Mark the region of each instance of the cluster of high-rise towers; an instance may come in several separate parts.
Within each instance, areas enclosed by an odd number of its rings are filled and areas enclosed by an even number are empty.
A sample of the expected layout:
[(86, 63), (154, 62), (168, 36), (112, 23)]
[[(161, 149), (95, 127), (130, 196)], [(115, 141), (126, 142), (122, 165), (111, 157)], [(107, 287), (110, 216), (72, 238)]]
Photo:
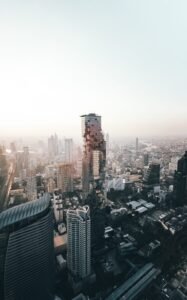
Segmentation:
[[(50, 300), (54, 299), (54, 275), (55, 273), (53, 235), (53, 210), (49, 194), (45, 194), (42, 198), (19, 205), (3, 211), (0, 215), (0, 299), (5, 300), (21, 299), (28, 300)], [(90, 114), (81, 116), (82, 120), (83, 151), (82, 168), (82, 186), (83, 202), (94, 189), (98, 189), (101, 193), (102, 191), (105, 178), (106, 154), (106, 144), (102, 130), (101, 123), (101, 116)], [(82, 281), (88, 279), (91, 275), (91, 224), (90, 209), (89, 205), (85, 205), (76, 209), (68, 209), (66, 214), (67, 226), (67, 263), (70, 277)], [(179, 161), (176, 173), (175, 171), (174, 192), (175, 201), (177, 206), (184, 206), (187, 202), (187, 151)], [(61, 167), (58, 176), (58, 180), (63, 183), (61, 190), (66, 190), (66, 186), (71, 191), (72, 183), (71, 179), (72, 169), (70, 168), (72, 160), (72, 140), (68, 139), (65, 143), (66, 152), (66, 164)], [(148, 168), (143, 181), (143, 187), (148, 189), (159, 184), (160, 176), (160, 165), (156, 163), (151, 163)], [(50, 143), (51, 155), (57, 152), (57, 136), (51, 136)], [(28, 170), (28, 149), (25, 148), (23, 154), (24, 169)], [(145, 166), (148, 166), (148, 153), (144, 157)], [(138, 139), (136, 139), (136, 153), (138, 153)]]
[[(2, 212), (0, 216), (0, 299), (5, 300), (19, 299), (30, 300), (39, 300), (43, 299), (48, 300), (54, 299), (54, 292), (53, 288), (54, 278), (54, 259), (52, 206), (49, 195), (45, 194), (42, 198), (23, 204), (13, 207)], [(94, 114), (90, 114), (82, 116), (82, 125), (84, 142), (83, 163), (83, 172), (82, 176), (83, 190), (84, 198), (95, 188), (102, 189), (103, 183), (105, 178), (106, 146), (101, 127), (101, 116)], [(67, 247), (67, 261), (70, 274), (78, 278), (83, 279), (89, 276), (91, 272), (91, 223), (89, 210), (89, 206), (84, 206), (74, 210), (70, 208), (67, 212), (67, 230), (68, 236)]]

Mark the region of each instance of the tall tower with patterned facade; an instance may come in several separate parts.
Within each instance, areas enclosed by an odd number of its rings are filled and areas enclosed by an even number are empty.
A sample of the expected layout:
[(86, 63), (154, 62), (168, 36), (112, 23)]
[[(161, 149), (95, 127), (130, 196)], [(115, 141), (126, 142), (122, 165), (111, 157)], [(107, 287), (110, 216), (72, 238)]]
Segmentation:
[(103, 184), (105, 177), (106, 153), (106, 144), (102, 130), (101, 125), (101, 116), (97, 115), (94, 113), (89, 113), (91, 114), (81, 116), (82, 120), (82, 134), (84, 141), (83, 162), (82, 181), (83, 191), (86, 196), (93, 188), (98, 187), (102, 189)]

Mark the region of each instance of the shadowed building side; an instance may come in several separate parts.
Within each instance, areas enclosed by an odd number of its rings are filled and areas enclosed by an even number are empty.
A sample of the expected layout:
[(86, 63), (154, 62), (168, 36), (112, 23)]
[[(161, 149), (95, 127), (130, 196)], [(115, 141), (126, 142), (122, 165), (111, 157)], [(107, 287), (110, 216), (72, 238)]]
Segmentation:
[(178, 161), (177, 171), (175, 172), (174, 181), (174, 189), (175, 201), (177, 206), (182, 206), (186, 204), (187, 204), (187, 151), (186, 151), (182, 158)]
[(49, 196), (46, 194), (43, 198), (24, 204), (12, 208), (5, 211), (0, 214), (0, 295), (0, 299), (7, 300), (15, 299), (18, 300), (24, 299), (31, 300), (40, 300), (42, 299), (49, 300), (53, 299), (54, 262), (53, 229), (53, 219)]

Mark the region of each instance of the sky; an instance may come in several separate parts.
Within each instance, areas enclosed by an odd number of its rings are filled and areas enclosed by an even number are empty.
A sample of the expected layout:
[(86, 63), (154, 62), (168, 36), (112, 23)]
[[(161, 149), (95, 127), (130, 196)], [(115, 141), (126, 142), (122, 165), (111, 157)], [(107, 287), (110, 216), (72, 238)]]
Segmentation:
[(187, 0), (52, 0), (0, 0), (0, 136), (34, 136), (49, 135), (55, 132), (63, 136), (78, 136), (81, 132), (81, 124), (80, 115), (94, 112), (102, 116), (103, 130), (114, 137), (157, 135), (182, 135), (187, 133), (187, 20), (186, 16), (187, 8)]

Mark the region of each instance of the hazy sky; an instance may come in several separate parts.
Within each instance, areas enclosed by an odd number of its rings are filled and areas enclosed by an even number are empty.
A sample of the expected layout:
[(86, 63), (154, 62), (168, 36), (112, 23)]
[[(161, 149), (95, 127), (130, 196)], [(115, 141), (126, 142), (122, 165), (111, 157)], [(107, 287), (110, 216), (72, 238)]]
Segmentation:
[(95, 112), (103, 116), (103, 129), (112, 136), (184, 134), (187, 132), (187, 0), (42, 0), (0, 0), (0, 135), (37, 135), (50, 134), (55, 131), (61, 135), (70, 136), (79, 135), (81, 122), (79, 116), (84, 113)]

